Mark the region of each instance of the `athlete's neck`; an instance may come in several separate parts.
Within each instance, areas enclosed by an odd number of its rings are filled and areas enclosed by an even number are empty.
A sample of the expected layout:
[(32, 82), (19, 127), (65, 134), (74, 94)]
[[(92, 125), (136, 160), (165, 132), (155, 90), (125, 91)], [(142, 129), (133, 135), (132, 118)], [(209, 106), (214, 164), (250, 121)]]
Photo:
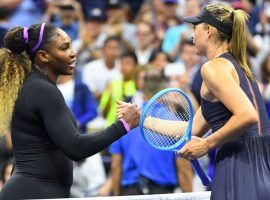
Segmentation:
[(221, 55), (229, 51), (229, 47), (228, 44), (223, 44), (216, 46), (212, 48), (208, 51), (207, 56), (208, 60), (211, 60), (217, 58)]
[(53, 81), (55, 84), (57, 80), (57, 76), (48, 70), (43, 67), (41, 67), (35, 64), (34, 67), (36, 69), (46, 76), (52, 81)]

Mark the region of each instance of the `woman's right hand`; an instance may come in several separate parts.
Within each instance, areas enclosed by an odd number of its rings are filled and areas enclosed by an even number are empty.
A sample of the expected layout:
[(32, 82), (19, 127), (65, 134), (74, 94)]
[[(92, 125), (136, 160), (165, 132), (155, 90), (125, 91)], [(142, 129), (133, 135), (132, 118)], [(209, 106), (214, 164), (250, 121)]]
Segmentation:
[(140, 115), (140, 110), (137, 106), (136, 104), (133, 104), (120, 101), (117, 101), (117, 115), (118, 119), (123, 119), (129, 124), (130, 128), (131, 129), (132, 129), (138, 126)]

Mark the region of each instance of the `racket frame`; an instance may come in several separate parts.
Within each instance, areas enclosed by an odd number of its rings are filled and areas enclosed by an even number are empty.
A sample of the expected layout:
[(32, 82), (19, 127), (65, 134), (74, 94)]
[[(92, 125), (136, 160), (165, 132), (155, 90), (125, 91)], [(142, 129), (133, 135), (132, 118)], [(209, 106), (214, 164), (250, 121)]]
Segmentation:
[[(144, 139), (149, 144), (155, 148), (162, 150), (169, 150), (177, 152), (179, 150), (185, 145), (185, 143), (191, 140), (191, 136), (193, 117), (193, 108), (190, 100), (187, 94), (180, 89), (178, 88), (167, 88), (165, 89), (160, 91), (153, 96), (147, 103), (144, 108), (140, 119), (139, 126)], [(145, 137), (143, 125), (147, 113), (149, 109), (153, 102), (154, 102), (161, 96), (170, 92), (178, 92), (185, 97), (188, 103), (189, 107), (190, 116), (188, 122), (188, 126), (186, 131), (183, 136), (179, 141), (174, 144), (170, 146), (164, 147), (157, 146), (148, 141), (146, 137)], [(191, 160), (192, 165), (196, 171), (201, 180), (203, 185), (208, 187), (211, 183), (211, 178), (207, 175), (206, 175), (199, 162), (196, 158), (195, 160)]]
[[(193, 118), (193, 110), (192, 105), (187, 94), (180, 89), (178, 88), (167, 88), (163, 90), (162, 90), (157, 93), (148, 101), (143, 110), (140, 120), (139, 124), (140, 130), (142, 134), (144, 139), (152, 146), (159, 149), (164, 150), (169, 150), (176, 151), (176, 152), (182, 148), (185, 144), (187, 141), (191, 140), (191, 134)], [(145, 136), (143, 128), (143, 124), (146, 117), (146, 115), (151, 105), (161, 96), (170, 92), (177, 92), (184, 96), (188, 104), (189, 108), (189, 115), (188, 126), (185, 132), (180, 140), (174, 144), (166, 147), (162, 147), (152, 144), (150, 141), (149, 142)]]

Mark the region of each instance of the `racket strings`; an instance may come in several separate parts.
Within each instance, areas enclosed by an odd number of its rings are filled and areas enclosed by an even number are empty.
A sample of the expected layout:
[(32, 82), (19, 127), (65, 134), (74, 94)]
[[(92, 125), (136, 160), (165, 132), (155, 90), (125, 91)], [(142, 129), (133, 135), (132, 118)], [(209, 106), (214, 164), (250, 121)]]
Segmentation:
[(169, 147), (179, 142), (186, 131), (188, 122), (190, 118), (190, 111), (189, 104), (185, 96), (178, 92), (172, 91), (160, 96), (160, 97), (155, 100), (148, 109), (146, 115), (147, 123), (144, 122), (144, 134), (146, 138), (153, 146), (164, 147)]

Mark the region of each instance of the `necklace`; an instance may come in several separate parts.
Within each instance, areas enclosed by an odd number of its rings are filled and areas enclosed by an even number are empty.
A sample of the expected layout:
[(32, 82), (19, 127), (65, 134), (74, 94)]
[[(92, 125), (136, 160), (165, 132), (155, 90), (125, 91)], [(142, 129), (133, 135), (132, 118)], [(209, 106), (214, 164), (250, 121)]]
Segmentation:
[(37, 65), (34, 65), (35, 69), (36, 69), (46, 76), (48, 78), (55, 83), (57, 79), (57, 77), (55, 75), (51, 73), (47, 70)]
[(48, 75), (48, 74), (47, 70), (46, 70), (42, 68), (37, 65), (34, 65), (35, 68), (46, 76)]

